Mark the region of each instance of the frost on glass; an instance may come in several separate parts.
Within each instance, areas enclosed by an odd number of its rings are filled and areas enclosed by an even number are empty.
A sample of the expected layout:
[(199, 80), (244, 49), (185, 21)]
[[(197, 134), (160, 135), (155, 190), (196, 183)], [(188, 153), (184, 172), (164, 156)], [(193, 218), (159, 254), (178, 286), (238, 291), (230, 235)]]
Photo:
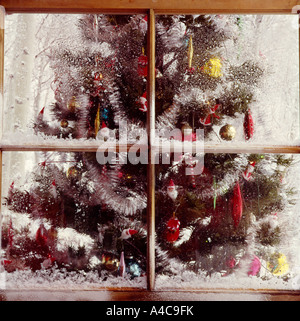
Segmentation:
[[(95, 153), (62, 153), (4, 152), (4, 169), (7, 174), (3, 179), (3, 203), (1, 227), (1, 276), (5, 278), (5, 288), (50, 286), (58, 288), (71, 287), (75, 288), (110, 287), (145, 287), (146, 255), (146, 209), (147, 198), (145, 192), (145, 166), (120, 163), (99, 165)], [(116, 159), (122, 159), (123, 155), (116, 155)]]
[(15, 14), (6, 17), (5, 42), (5, 112), (4, 125), (5, 139), (10, 143), (15, 141), (39, 143), (45, 141), (54, 142), (60, 139), (96, 142), (106, 140), (117, 140), (119, 136), (119, 122), (122, 121), (127, 131), (144, 128), (147, 111), (146, 91), (147, 69), (146, 43), (147, 23), (144, 15), (59, 15)]
[(299, 60), (298, 17), (290, 15), (222, 15), (164, 16), (156, 16), (156, 126), (162, 133), (175, 129), (191, 128), (195, 134), (196, 129), (204, 129), (205, 141), (232, 145), (236, 143), (275, 144), (296, 144), (299, 138)]
[(204, 288), (208, 287), (235, 288), (266, 288), (299, 289), (300, 258), (299, 253), (300, 238), (299, 219), (299, 155), (263, 154), (204, 154), (202, 173), (197, 175), (187, 175), (186, 169), (196, 164), (190, 160), (192, 155), (187, 153), (183, 155), (174, 155), (171, 165), (156, 165), (156, 227), (157, 235), (156, 256), (157, 288)]

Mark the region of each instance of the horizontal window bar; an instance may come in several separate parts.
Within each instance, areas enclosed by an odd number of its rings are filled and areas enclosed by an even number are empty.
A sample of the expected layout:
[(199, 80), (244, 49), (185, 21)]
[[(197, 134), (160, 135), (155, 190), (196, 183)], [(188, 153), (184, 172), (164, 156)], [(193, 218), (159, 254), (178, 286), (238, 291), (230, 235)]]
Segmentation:
[(46, 0), (31, 0), (27, 1), (11, 0), (3, 0), (1, 4), (5, 7), (7, 12), (69, 12), (106, 12), (115, 13), (136, 13), (147, 12), (148, 9), (154, 9), (156, 13), (165, 13), (169, 14), (182, 13), (254, 13), (292, 13), (293, 3), (283, 0), (256, 0), (248, 1), (243, 0), (195, 1), (188, 0), (184, 1), (180, 0), (166, 1), (140, 0), (123, 1), (115, 0), (108, 1), (104, 0), (88, 0), (66, 1), (54, 0), (50, 1)]
[[(200, 152), (211, 153), (277, 153), (300, 154), (300, 146), (280, 146), (276, 145), (272, 146), (233, 146), (204, 144), (204, 149), (199, 148), (196, 143), (186, 144), (180, 142), (176, 143), (157, 144), (152, 146), (153, 151), (158, 153), (165, 152), (202, 153)], [(69, 152), (90, 152), (105, 151), (109, 149), (118, 152), (135, 152), (139, 150), (147, 150), (149, 145), (143, 144), (127, 144), (129, 145), (109, 143), (104, 145), (96, 144), (97, 143), (88, 145), (83, 143), (77, 143), (70, 145), (49, 144), (45, 143), (46, 144), (25, 144), (21, 145), (11, 144), (4, 144), (0, 145), (0, 151), (46, 151)]]

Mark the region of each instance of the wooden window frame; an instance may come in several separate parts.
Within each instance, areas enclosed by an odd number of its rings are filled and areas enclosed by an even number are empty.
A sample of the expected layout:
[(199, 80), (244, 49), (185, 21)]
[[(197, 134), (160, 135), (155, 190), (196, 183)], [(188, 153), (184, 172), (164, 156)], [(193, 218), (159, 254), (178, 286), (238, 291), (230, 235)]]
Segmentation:
[[(1, 4), (5, 10), (0, 10), (0, 125), (3, 119), (3, 106), (4, 102), (3, 95), (4, 53), (4, 21), (5, 13), (100, 13), (123, 14), (137, 14), (142, 13), (148, 15), (148, 80), (147, 84), (148, 114), (147, 123), (148, 145), (143, 147), (148, 148), (147, 189), (148, 200), (147, 209), (147, 227), (148, 231), (147, 250), (147, 290), (151, 292), (155, 290), (155, 164), (154, 159), (155, 153), (161, 146), (155, 145), (154, 131), (155, 127), (155, 14), (213, 14), (217, 13), (236, 14), (292, 14), (292, 8), (300, 4), (300, 1), (272, 0), (223, 0), (215, 1), (171, 0), (167, 1), (159, 0), (131, 0), (126, 1), (112, 0), (78, 0), (74, 1), (68, 0), (64, 1), (60, 0), (2, 0)], [(72, 142), (72, 147), (67, 144), (62, 146), (60, 141), (59, 145), (37, 144), (18, 145), (14, 144), (4, 144), (0, 144), (0, 183), (2, 179), (2, 151), (45, 151), (72, 152), (97, 151), (99, 146), (95, 145), (85, 146), (81, 143)], [(205, 144), (204, 151), (218, 153), (285, 153), (300, 154), (300, 146), (252, 146), (242, 147)], [(294, 298), (300, 295), (299, 291), (237, 289), (233, 291), (245, 292), (266, 293), (270, 295), (277, 295), (283, 298)], [(116, 147), (118, 151), (128, 151), (131, 146), (120, 145)], [(201, 289), (205, 292), (228, 292), (228, 289), (216, 289), (212, 290)], [(193, 289), (181, 289), (182, 293)], [(2, 125), (0, 133), (0, 140), (2, 137)], [(128, 291), (128, 287), (120, 291)], [(0, 185), (0, 199), (2, 194)], [(175, 151), (174, 145), (170, 148)], [(190, 147), (194, 151), (195, 146)]]

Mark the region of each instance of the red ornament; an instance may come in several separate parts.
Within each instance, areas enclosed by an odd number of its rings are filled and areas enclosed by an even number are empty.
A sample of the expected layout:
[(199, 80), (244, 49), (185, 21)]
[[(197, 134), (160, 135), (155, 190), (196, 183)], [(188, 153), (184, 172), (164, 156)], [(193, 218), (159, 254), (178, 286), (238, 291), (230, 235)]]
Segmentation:
[(214, 117), (218, 119), (220, 119), (220, 116), (216, 114), (217, 109), (222, 105), (220, 104), (216, 104), (214, 107), (210, 108), (209, 113), (206, 117), (200, 119), (200, 123), (205, 126), (208, 126), (212, 125), (212, 117)]
[(171, 179), (167, 188), (167, 193), (170, 198), (174, 201), (176, 200), (178, 193), (178, 192), (174, 183), (172, 179)]
[(43, 107), (39, 113), (37, 119), (38, 122), (43, 121), (44, 111), (45, 107)]
[(123, 239), (127, 239), (131, 237), (133, 235), (137, 233), (138, 233), (138, 231), (133, 229), (127, 228), (129, 229), (125, 229), (123, 230), (120, 238)]
[(137, 102), (140, 106), (139, 110), (145, 112), (147, 112), (148, 105), (147, 100), (147, 92), (144, 92), (144, 93)]
[(243, 171), (243, 176), (245, 180), (249, 181), (251, 179), (252, 175), (253, 171), (254, 173), (254, 168), (256, 163), (254, 160), (252, 163), (251, 161), (244, 172)]
[(45, 246), (47, 243), (48, 238), (48, 234), (46, 229), (43, 224), (41, 224), (36, 233), (36, 242), (41, 246)]
[(167, 241), (172, 243), (176, 241), (177, 240), (179, 236), (179, 232), (180, 222), (174, 215), (167, 223), (167, 227), (166, 236)]
[(241, 219), (243, 210), (242, 196), (241, 193), (239, 182), (237, 182), (235, 186), (233, 191), (232, 204), (232, 216), (234, 223), (234, 227), (237, 228)]
[(145, 56), (142, 52), (142, 54), (138, 59), (138, 75), (142, 77), (147, 77), (148, 71), (148, 61), (147, 56)]
[(248, 110), (245, 115), (244, 120), (244, 131), (245, 139), (248, 140), (253, 137), (254, 131), (254, 124), (252, 115), (250, 110)]

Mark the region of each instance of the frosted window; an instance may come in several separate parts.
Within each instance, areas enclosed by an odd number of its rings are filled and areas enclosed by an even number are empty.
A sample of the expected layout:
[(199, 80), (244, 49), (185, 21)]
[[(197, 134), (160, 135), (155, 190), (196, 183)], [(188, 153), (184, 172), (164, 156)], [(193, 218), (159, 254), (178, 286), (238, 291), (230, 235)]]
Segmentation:
[(199, 128), (204, 129), (206, 142), (234, 145), (234, 143), (276, 144), (296, 144), (299, 139), (299, 66), (298, 16), (288, 15), (206, 15), (184, 16), (156, 16), (156, 66), (157, 70), (156, 87), (156, 105), (157, 127), (162, 133), (188, 125), (194, 131)]
[(31, 142), (37, 143), (45, 141), (54, 142), (58, 139), (73, 139), (94, 141), (117, 140), (120, 134), (119, 129), (122, 120), (124, 131), (144, 128), (147, 111), (146, 91), (147, 75), (146, 39), (147, 25), (145, 15), (130, 16), (126, 15), (57, 15), (15, 14), (6, 17), (5, 42), (5, 96), (4, 139), (10, 143), (17, 141), (26, 143)]
[(216, 287), (227, 288), (266, 288), (299, 289), (299, 244), (300, 240), (299, 219), (299, 156), (270, 154), (261, 155), (251, 154), (205, 154), (202, 174), (187, 175), (185, 170), (195, 165), (196, 157), (186, 153), (183, 157), (175, 157), (170, 165), (157, 165), (156, 193), (157, 197), (156, 209), (157, 253), (156, 269), (158, 274), (157, 279), (157, 288), (175, 287), (190, 288)]
[(113, 165), (99, 165), (95, 153), (56, 153), (4, 152), (4, 169), (7, 174), (3, 180), (3, 199), (1, 245), (1, 275), (5, 281), (4, 288), (51, 286), (62, 288), (66, 286), (75, 288), (86, 287), (120, 287), (125, 286), (146, 287), (145, 273), (146, 269), (146, 207), (147, 199), (144, 186), (145, 166), (136, 166), (117, 163)]

